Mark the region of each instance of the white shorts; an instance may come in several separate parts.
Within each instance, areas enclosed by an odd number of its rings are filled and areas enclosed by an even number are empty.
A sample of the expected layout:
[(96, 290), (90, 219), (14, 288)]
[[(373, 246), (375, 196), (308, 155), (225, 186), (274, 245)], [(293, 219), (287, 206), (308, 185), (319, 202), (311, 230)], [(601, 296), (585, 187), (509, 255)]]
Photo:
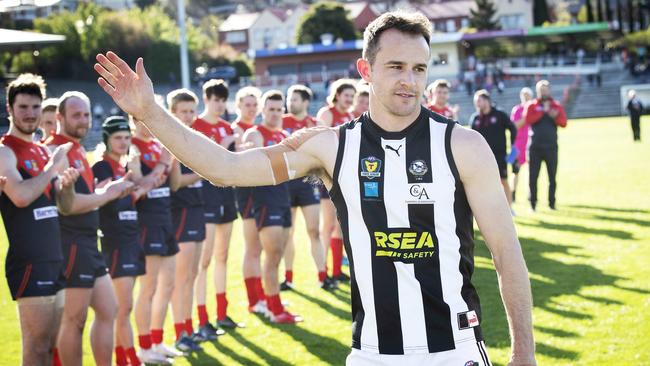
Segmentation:
[(433, 366), (491, 366), (485, 347), (484, 342), (467, 342), (459, 344), (456, 349), (448, 351), (433, 353), (410, 354), (402, 355), (386, 355), (369, 352), (356, 349), (352, 349), (346, 360), (346, 366), (418, 366), (422, 365)]

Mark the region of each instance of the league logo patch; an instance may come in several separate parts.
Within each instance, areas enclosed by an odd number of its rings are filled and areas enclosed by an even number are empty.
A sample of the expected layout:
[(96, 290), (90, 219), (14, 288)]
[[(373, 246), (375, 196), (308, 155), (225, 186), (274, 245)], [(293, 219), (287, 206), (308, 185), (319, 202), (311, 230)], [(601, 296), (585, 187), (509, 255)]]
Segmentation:
[(379, 193), (378, 184), (377, 182), (364, 182), (364, 197), (375, 197), (375, 198), (379, 197)]
[(366, 177), (370, 179), (377, 178), (381, 176), (381, 160), (373, 156), (368, 157), (361, 160), (361, 176)]
[(422, 180), (424, 175), (428, 172), (428, 168), (425, 161), (423, 160), (418, 159), (411, 162), (409, 166), (409, 173), (413, 175), (417, 180)]

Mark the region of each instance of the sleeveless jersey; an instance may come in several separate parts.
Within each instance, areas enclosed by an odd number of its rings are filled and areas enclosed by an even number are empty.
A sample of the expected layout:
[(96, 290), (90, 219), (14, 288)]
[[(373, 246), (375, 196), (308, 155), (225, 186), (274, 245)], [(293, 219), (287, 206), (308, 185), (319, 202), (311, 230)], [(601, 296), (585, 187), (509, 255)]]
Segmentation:
[[(203, 206), (204, 204), (202, 191), (203, 187), (203, 180), (199, 180), (192, 184), (184, 187), (183, 187), (172, 193), (171, 200), (172, 209), (188, 208), (190, 207)], [(189, 174), (194, 172), (192, 170), (179, 162), (180, 166), (181, 174)]]
[[(218, 207), (222, 205), (234, 205), (235, 198), (234, 195), (234, 189), (231, 187), (217, 187), (205, 180), (203, 180), (203, 198), (206, 207)], [(216, 124), (212, 124), (198, 117), (192, 125), (192, 128), (200, 132), (217, 143), (221, 143), (224, 137), (231, 135), (234, 133), (229, 123), (221, 119)], [(229, 148), (229, 150), (234, 151), (234, 142)]]
[[(138, 213), (138, 220), (141, 225), (164, 225), (171, 224), (171, 193), (169, 185), (169, 179), (166, 179), (164, 183), (148, 192), (146, 196), (137, 201), (136, 206)], [(131, 142), (139, 149), (140, 157), (141, 172), (143, 176), (150, 174), (159, 161), (162, 153), (162, 147), (159, 142), (153, 139), (148, 142), (142, 140), (134, 137)]]
[[(288, 183), (286, 182), (281, 184), (273, 186), (274, 185), (255, 187), (253, 195), (255, 206), (261, 206), (286, 207), (290, 206), (290, 199), (288, 187)], [(263, 140), (263, 145), (264, 147), (276, 145), (289, 135), (284, 130), (271, 130), (262, 125), (255, 125), (254, 129), (261, 133)]]
[(247, 124), (240, 120), (237, 120), (231, 124), (231, 129), (234, 130), (237, 128), (243, 129), (241, 130), (244, 131), (244, 132), (256, 125), (252, 124)]
[[(240, 206), (249, 200), (249, 199), (253, 194), (254, 188), (250, 187), (236, 187), (236, 196)], [(232, 129), (241, 128), (243, 132), (255, 126), (254, 124), (249, 124), (243, 123), (240, 119), (231, 124)]]
[(316, 121), (313, 117), (308, 115), (301, 120), (297, 120), (293, 114), (285, 114), (282, 118), (283, 123), (282, 127), (287, 133), (291, 134), (296, 131), (304, 128), (308, 128), (316, 126)]
[(364, 113), (361, 118), (341, 127), (332, 188), (330, 195), (336, 207), (350, 261), (353, 328), (352, 347), (370, 352), (386, 354), (435, 353), (454, 349), (461, 342), (483, 340), (479, 326), (480, 308), (478, 295), (470, 281), (473, 271), (473, 227), (472, 214), (451, 152), (450, 139), (455, 123), (422, 107), (419, 117), (412, 125), (399, 132), (385, 132)]
[[(59, 261), (63, 259), (61, 247), (59, 221), (54, 192), (52, 184), (48, 184), (42, 194), (28, 206), (23, 208), (17, 207), (6, 194), (0, 195), (0, 209), (9, 243), (5, 266), (7, 273), (18, 270), (31, 263), (47, 261)], [(10, 135), (5, 135), (0, 138), (0, 143), (11, 149), (16, 157), (17, 163), (16, 167), (24, 181), (41, 174), (50, 157), (48, 149), (40, 143), (28, 142)]]
[(353, 114), (349, 112), (342, 113), (338, 111), (338, 110), (335, 106), (331, 106), (329, 109), (332, 115), (332, 122), (331, 126), (334, 127), (343, 124), (347, 123), (353, 120), (354, 118)]
[(435, 106), (436, 105), (431, 104), (427, 106), (430, 110), (443, 116), (447, 118), (452, 119), (454, 118), (454, 114), (449, 105), (445, 105), (444, 107), (440, 109)]
[[(102, 240), (102, 245), (111, 244), (123, 246), (137, 242), (139, 229), (138, 222), (138, 214), (132, 196), (129, 196), (112, 201), (103, 206), (99, 209), (100, 221), (100, 226), (103, 236), (106, 240)], [(104, 159), (96, 163), (92, 168), (94, 175), (100, 181), (107, 179), (116, 180), (122, 178), (126, 173), (126, 168), (108, 156), (104, 156)], [(115, 248), (102, 248), (104, 250)]]
[[(58, 146), (70, 142), (73, 144), (67, 155), (70, 166), (77, 169), (80, 175), (75, 184), (75, 192), (81, 194), (90, 194), (94, 193), (94, 175), (86, 157), (86, 151), (79, 143), (63, 135), (53, 134), (47, 141), (47, 145), (53, 145)], [(99, 214), (97, 209), (79, 215), (60, 216), (60, 222), (62, 234), (75, 236), (79, 234), (92, 236), (96, 236), (99, 225)]]

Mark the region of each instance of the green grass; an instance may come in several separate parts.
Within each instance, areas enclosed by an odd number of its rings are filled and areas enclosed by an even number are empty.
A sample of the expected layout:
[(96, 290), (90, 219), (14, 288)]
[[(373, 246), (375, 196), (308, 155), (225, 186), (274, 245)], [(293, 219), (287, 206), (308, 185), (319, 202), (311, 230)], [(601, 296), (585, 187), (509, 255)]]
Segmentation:
[[(568, 128), (560, 132), (560, 159), (557, 196), (559, 211), (546, 209), (546, 174), (541, 175), (538, 213), (529, 213), (524, 201), (527, 183), (527, 169), (522, 170), (516, 223), (530, 273), (534, 297), (534, 326), (537, 345), (537, 357), (539, 365), (629, 365), (650, 364), (650, 354), (647, 337), (650, 332), (650, 177), (650, 123), (645, 119), (644, 142), (633, 144), (627, 118), (602, 118), (570, 121)], [(294, 274), (299, 291), (282, 295), (291, 303), (289, 309), (304, 316), (306, 321), (297, 326), (273, 326), (246, 312), (245, 292), (240, 269), (243, 250), (239, 222), (236, 226), (229, 266), (229, 296), (231, 317), (247, 323), (246, 328), (219, 338), (218, 344), (204, 344), (205, 352), (177, 364), (315, 365), (344, 363), (350, 339), (349, 287), (345, 286), (336, 293), (328, 293), (315, 288), (315, 274), (299, 216), (297, 265)], [(475, 280), (482, 300), (483, 328), (494, 365), (506, 365), (509, 343), (506, 319), (497, 289), (496, 277), (488, 252), (480, 239), (477, 243)], [(5, 281), (0, 281), (0, 333), (4, 334), (4, 348), (0, 361), (1, 365), (18, 364), (20, 357), (20, 339), (16, 308), (10, 297)], [(86, 334), (84, 348), (84, 362), (92, 365), (92, 357)], [(169, 314), (165, 334), (167, 342), (171, 342), (173, 330)], [(210, 297), (208, 303), (209, 314), (214, 315), (214, 299)], [(1, 233), (0, 246), (5, 251), (6, 237)]]

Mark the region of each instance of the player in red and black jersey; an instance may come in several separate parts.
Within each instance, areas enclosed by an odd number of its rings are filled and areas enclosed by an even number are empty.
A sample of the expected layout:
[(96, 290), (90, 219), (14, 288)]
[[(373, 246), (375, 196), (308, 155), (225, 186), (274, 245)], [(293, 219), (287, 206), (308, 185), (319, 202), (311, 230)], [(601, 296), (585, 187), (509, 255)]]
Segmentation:
[(449, 106), (448, 102), (450, 93), (450, 85), (448, 81), (444, 79), (438, 79), (429, 85), (426, 90), (428, 101), (427, 107), (432, 111), (457, 122), (458, 118), (459, 109), (458, 105)]
[(78, 173), (74, 168), (67, 168), (66, 154), (73, 145), (69, 144), (57, 148), (52, 155), (45, 146), (33, 141), (41, 116), (41, 103), (45, 93), (44, 83), (40, 75), (22, 74), (7, 87), (7, 108), (10, 118), (9, 132), (0, 138), (0, 191), (5, 190), (0, 196), (0, 208), (9, 244), (5, 265), (5, 272), (12, 298), (17, 302), (22, 340), (22, 365), (46, 365), (59, 361), (54, 350), (63, 303), (63, 256), (61, 248), (58, 210), (65, 214), (70, 210), (74, 194), (73, 185)]
[[(325, 250), (319, 236), (320, 191), (317, 185), (304, 179), (289, 180), (289, 186), (292, 220), (295, 220), (298, 207), (301, 208), (311, 246), (311, 253), (317, 268), (319, 285), (325, 289), (333, 289), (336, 283), (327, 277), (326, 267)], [(287, 91), (287, 108), (289, 112), (282, 117), (282, 128), (290, 134), (298, 130), (316, 126), (316, 120), (307, 114), (308, 108), (313, 95), (310, 89), (302, 85), (293, 85)], [(280, 286), (281, 290), (286, 290), (294, 288), (293, 281), (293, 265), (295, 254), (295, 247), (293, 239), (294, 229), (293, 221), (284, 255), (285, 273), (285, 279)]]
[[(227, 261), (233, 222), (237, 217), (237, 210), (233, 187), (216, 187), (207, 181), (203, 180), (203, 197), (205, 205), (204, 210), (206, 225), (206, 239), (203, 245), (195, 290), (199, 320), (199, 331), (204, 337), (212, 339), (217, 335), (217, 327), (226, 328), (235, 328), (241, 326), (230, 318), (227, 314), (227, 307), (228, 303), (226, 293)], [(203, 85), (203, 99), (206, 110), (192, 123), (192, 128), (198, 131), (227, 149), (234, 151), (235, 147), (236, 137), (229, 123), (219, 117), (224, 114), (229, 93), (228, 87), (224, 81), (212, 79)], [(206, 306), (206, 293), (207, 271), (213, 256), (215, 260), (214, 273), (214, 285), (216, 293), (216, 310), (217, 318), (216, 327), (212, 325), (209, 321)]]
[(357, 85), (353, 104), (351, 108), (351, 112), (354, 118), (358, 118), (364, 113), (368, 111), (369, 107), (369, 88), (368, 83), (362, 82)]
[[(283, 184), (255, 187), (253, 195), (255, 220), (259, 231), (259, 236), (265, 255), (263, 266), (264, 291), (268, 308), (270, 312), (271, 321), (275, 323), (288, 323), (293, 324), (303, 319), (290, 313), (284, 309), (279, 296), (278, 267), (282, 258), (291, 225), (291, 214), (288, 183)], [(261, 100), (262, 107), (262, 123), (248, 130), (244, 136), (244, 141), (254, 148), (272, 146), (280, 143), (288, 134), (282, 130), (282, 115), (284, 100), (282, 93), (276, 90), (266, 91)]]
[(80, 177), (75, 184), (75, 198), (69, 214), (61, 217), (60, 222), (62, 245), (65, 261), (65, 273), (66, 283), (65, 304), (58, 341), (59, 353), (64, 364), (80, 364), (82, 357), (82, 343), (83, 327), (87, 317), (88, 307), (92, 307), (95, 313), (94, 323), (91, 329), (91, 342), (96, 364), (108, 364), (111, 360), (113, 345), (113, 328), (117, 306), (115, 295), (107, 270), (105, 261), (97, 247), (97, 231), (99, 227), (99, 217), (98, 208), (114, 200), (129, 195), (134, 187), (133, 183), (125, 178), (113, 181), (106, 180), (96, 185), (94, 176), (86, 157), (86, 152), (80, 142), (86, 135), (90, 127), (90, 102), (87, 96), (80, 92), (66, 92), (60, 97), (57, 115), (60, 125), (60, 130), (48, 139), (47, 144), (53, 147), (71, 143), (72, 147), (67, 154), (69, 165), (79, 171)]
[[(340, 225), (336, 217), (336, 212), (334, 206), (329, 198), (329, 194), (323, 185), (321, 185), (321, 212), (322, 216), (321, 231), (320, 235), (326, 249), (325, 257), (327, 260), (328, 244), (332, 251), (332, 270), (331, 277), (336, 280), (345, 282), (349, 281), (349, 277), (341, 271), (343, 255), (343, 243)], [(330, 94), (328, 98), (328, 106), (321, 108), (317, 115), (318, 124), (323, 126), (332, 127), (347, 123), (354, 119), (353, 115), (349, 111), (353, 103), (356, 92), (355, 84), (352, 80), (344, 79), (340, 79), (332, 84)]]
[[(133, 305), (133, 289), (136, 277), (145, 274), (145, 253), (139, 242), (139, 231), (138, 218), (135, 202), (153, 188), (158, 182), (151, 182), (149, 186), (138, 185), (131, 195), (113, 201), (99, 208), (102, 252), (108, 268), (118, 300), (118, 309), (115, 328), (115, 348), (116, 362), (118, 366), (129, 364), (133, 365), (163, 360), (151, 359), (146, 357), (138, 358), (134, 349), (133, 334), (130, 322), (130, 316)], [(103, 155), (99, 161), (94, 164), (92, 168), (95, 178), (100, 181), (109, 180), (115, 181), (133, 173), (127, 173), (127, 169), (140, 169), (139, 160), (134, 159), (126, 165), (131, 143), (131, 129), (127, 118), (115, 116), (106, 119), (102, 125), (103, 147)], [(141, 180), (146, 183), (150, 181)]]

